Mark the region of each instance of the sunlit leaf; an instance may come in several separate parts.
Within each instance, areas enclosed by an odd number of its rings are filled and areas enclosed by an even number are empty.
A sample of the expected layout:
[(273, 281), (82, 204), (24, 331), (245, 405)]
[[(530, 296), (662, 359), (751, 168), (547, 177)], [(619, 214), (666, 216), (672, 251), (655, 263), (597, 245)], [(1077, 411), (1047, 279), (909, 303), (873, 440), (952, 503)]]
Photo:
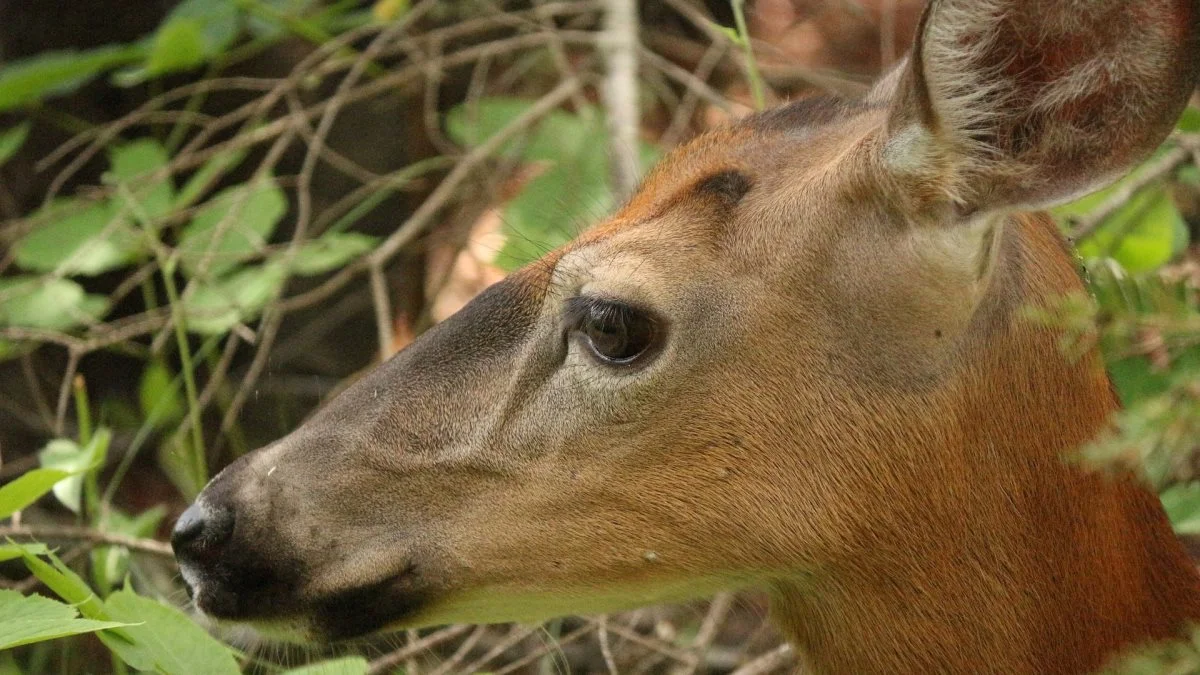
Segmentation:
[(226, 332), (239, 322), (255, 319), (268, 302), (277, 296), (286, 278), (285, 269), (279, 263), (267, 263), (259, 266), (242, 269), (213, 283), (200, 283), (196, 290), (184, 300), (188, 329), (199, 334), (220, 334)]
[(1188, 106), (1184, 111), (1176, 126), (1179, 131), (1190, 133), (1200, 132), (1200, 108)]
[(12, 481), (0, 487), (0, 519), (6, 518), (36, 501), (46, 494), (50, 492), (54, 485), (70, 476), (70, 472), (51, 469), (34, 469), (24, 473)]
[(1200, 482), (1190, 484), (1173, 486), (1160, 493), (1160, 498), (1176, 532), (1182, 534), (1200, 534)]
[(98, 320), (107, 310), (107, 299), (102, 296), (86, 294), (80, 285), (70, 280), (21, 276), (0, 279), (0, 325), (6, 325), (53, 330), (64, 330)]
[(287, 199), (272, 179), (265, 179), (252, 186), (239, 186), (222, 191), (207, 202), (184, 230), (178, 249), (185, 268), (191, 276), (198, 274), (206, 259), (209, 260), (207, 272), (210, 277), (220, 276), (262, 249), (287, 210)]
[(29, 122), (24, 122), (4, 131), (0, 132), (0, 166), (5, 163), (20, 150), (26, 139), (31, 126)]
[(32, 543), (10, 544), (0, 544), (0, 562), (4, 562), (21, 558), (26, 554), (37, 556), (47, 554), (48, 548), (45, 544), (30, 542)]
[(147, 365), (139, 385), (139, 399), (142, 417), (156, 428), (180, 420), (185, 412), (185, 405), (177, 379), (162, 361), (155, 360)]
[(375, 20), (381, 22), (387, 22), (392, 21), (401, 16), (408, 11), (410, 5), (409, 0), (376, 0), (372, 6), (372, 15)]
[(24, 551), (22, 557), (24, 564), (44, 585), (66, 602), (76, 607), (87, 618), (97, 620), (110, 620), (110, 617), (99, 599), (85, 581), (51, 552), (44, 554), (51, 562), (47, 562), (37, 555)]
[(56, 484), (53, 489), (55, 495), (60, 502), (75, 513), (80, 513), (83, 484), (83, 474), (103, 463), (111, 440), (111, 434), (106, 428), (97, 430), (87, 445), (82, 446), (69, 439), (56, 439), (49, 442), (38, 454), (40, 464), (43, 468), (56, 469), (69, 473), (70, 477)]
[(144, 64), (119, 72), (113, 80), (121, 86), (131, 86), (162, 75), (196, 68), (224, 52), (236, 38), (239, 30), (237, 6), (235, 0), (183, 0), (169, 13), (150, 40)]
[(10, 62), (0, 67), (0, 112), (39, 101), (47, 97), (70, 92), (105, 70), (140, 59), (144, 49), (139, 45), (112, 45), (85, 51), (72, 50), (43, 52), (35, 56)]
[(1131, 273), (1155, 269), (1171, 259), (1187, 243), (1187, 226), (1166, 188), (1162, 187), (1144, 191), (1136, 195), (1105, 222), (1103, 226), (1079, 245), (1080, 253), (1086, 257), (1110, 256), (1117, 260)]
[[(311, 241), (305, 242), (292, 260), (292, 269), (294, 273), (302, 275), (316, 275), (336, 269), (372, 249), (377, 242), (378, 238), (356, 233), (339, 233), (333, 232)], [(280, 252), (277, 259), (282, 261), (284, 253)]]
[[(112, 507), (106, 510), (98, 525), (103, 531), (137, 538), (153, 537), (166, 512), (165, 506), (160, 504), (133, 517), (127, 515)], [(93, 578), (103, 594), (107, 595), (127, 575), (130, 556), (128, 549), (121, 546), (98, 546), (92, 550), (90, 555)]]
[(167, 150), (157, 141), (150, 138), (144, 138), (112, 149), (110, 161), (113, 176), (124, 184), (132, 192), (144, 214), (153, 219), (161, 217), (173, 209), (174, 189), (170, 175), (150, 180), (149, 175), (164, 167), (169, 161)]
[(24, 595), (14, 590), (0, 589), (0, 650), (11, 649), (22, 645), (127, 625), (116, 622), (105, 622), (79, 618), (79, 613), (74, 607), (37, 595)]
[(62, 199), (51, 203), (40, 211), (39, 216), (45, 222), (32, 230), (16, 244), (14, 252), (17, 263), (25, 269), (32, 271), (85, 275), (94, 275), (125, 266), (137, 258), (143, 249), (142, 240), (132, 229), (129, 220), (116, 218), (116, 212), (108, 202), (88, 203), (75, 199)]
[(170, 20), (157, 31), (145, 67), (148, 77), (156, 75), (194, 68), (204, 63), (206, 57), (203, 33), (203, 26), (200, 21), (190, 17), (179, 17)]
[(111, 650), (134, 669), (171, 675), (240, 675), (240, 670), (231, 650), (212, 637), (201, 627), (177, 609), (125, 589), (114, 592), (106, 599), (105, 606), (112, 619), (130, 624), (117, 634), (110, 632), (101, 633), (100, 637)]
[[(541, 171), (526, 184), (521, 192), (505, 206), (504, 229), (506, 243), (496, 262), (507, 269), (515, 269), (574, 238), (584, 226), (608, 214), (615, 205), (609, 179), (609, 160), (605, 144), (595, 142), (605, 134), (604, 118), (599, 108), (591, 107), (574, 114), (558, 111), (545, 116), (529, 133), (506, 144), (501, 152), (541, 166)], [(472, 105), (458, 106), (447, 115), (446, 132), (458, 143), (469, 146), (479, 144), (494, 135), (528, 110), (532, 102), (523, 99), (489, 98)], [(654, 163), (658, 150), (647, 144), (640, 144), (638, 153), (644, 168)]]

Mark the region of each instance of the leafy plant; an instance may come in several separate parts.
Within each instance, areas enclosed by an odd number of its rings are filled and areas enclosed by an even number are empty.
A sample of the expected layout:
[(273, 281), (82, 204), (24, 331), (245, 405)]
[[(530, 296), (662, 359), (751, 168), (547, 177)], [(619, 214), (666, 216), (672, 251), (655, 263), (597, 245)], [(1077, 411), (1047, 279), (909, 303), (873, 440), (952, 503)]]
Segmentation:
[[(611, 211), (615, 204), (608, 171), (608, 160), (604, 144), (594, 141), (605, 133), (603, 113), (597, 107), (588, 107), (573, 113), (557, 111), (546, 116), (523, 137), (508, 144), (501, 153), (531, 167), (533, 176), (504, 208), (505, 245), (496, 260), (506, 270), (516, 269), (574, 238), (584, 225)], [(529, 100), (495, 97), (479, 101), (477, 105), (457, 107), (446, 116), (446, 130), (451, 139), (465, 146), (475, 145), (490, 137), (527, 111), (531, 104)], [(652, 146), (644, 143), (637, 149), (644, 168), (656, 162), (658, 151)]]

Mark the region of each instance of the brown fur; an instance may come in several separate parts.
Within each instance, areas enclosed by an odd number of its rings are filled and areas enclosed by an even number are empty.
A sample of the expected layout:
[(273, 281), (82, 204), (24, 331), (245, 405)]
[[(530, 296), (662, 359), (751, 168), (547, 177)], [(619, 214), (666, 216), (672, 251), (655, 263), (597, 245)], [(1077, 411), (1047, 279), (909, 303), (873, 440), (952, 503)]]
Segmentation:
[[(1069, 90), (1082, 93), (1025, 128), (1006, 97), (986, 101), (941, 89), (950, 70), (947, 36), (971, 34), (958, 48), (1054, 50), (1032, 14), (1048, 6), (1077, 13), (1081, 23), (1047, 32), (1084, 30), (1136, 5), (1113, 3), (938, 0), (926, 19), (915, 62), (886, 80), (863, 102), (802, 101), (705, 136), (672, 153), (614, 218), (496, 286), (334, 400), (297, 432), (229, 467), (197, 501), (210, 520), (236, 523), (225, 536), (181, 543), (181, 566), (200, 608), (224, 618), (265, 621), (320, 639), (453, 621), (534, 620), (700, 596), (722, 588), (763, 588), (774, 596), (774, 615), (816, 673), (1079, 673), (1098, 668), (1122, 646), (1175, 635), (1184, 619), (1200, 619), (1200, 580), (1175, 539), (1155, 497), (1131, 479), (1087, 475), (1062, 457), (1100, 431), (1117, 405), (1096, 353), (1072, 363), (1058, 352), (1056, 332), (1023, 319), (1021, 310), (1082, 287), (1051, 219), (1018, 212), (1026, 203), (1060, 199), (1151, 152), (1177, 114), (1195, 80), (1195, 26), (1145, 25), (1138, 54), (1117, 50), (1120, 67), (1146, 69), (1158, 87), (1134, 96), (1106, 78), (1073, 80)], [(577, 296), (612, 297), (653, 312), (663, 326), (663, 344), (637, 368), (613, 369), (588, 355), (563, 310)], [(1103, 111), (1125, 117), (1096, 126), (1068, 169), (1042, 159), (1106, 91), (1121, 101)], [(1164, 21), (1195, 16), (1193, 0), (1135, 4)], [(1073, 42), (1053, 59), (1096, 60)], [(1000, 28), (980, 6), (1023, 19)], [(1002, 53), (971, 53), (969, 63), (994, 63)], [(963, 78), (996, 75), (964, 68)], [(977, 39), (997, 29), (1005, 40)], [(1008, 141), (1023, 132), (1019, 152)]]

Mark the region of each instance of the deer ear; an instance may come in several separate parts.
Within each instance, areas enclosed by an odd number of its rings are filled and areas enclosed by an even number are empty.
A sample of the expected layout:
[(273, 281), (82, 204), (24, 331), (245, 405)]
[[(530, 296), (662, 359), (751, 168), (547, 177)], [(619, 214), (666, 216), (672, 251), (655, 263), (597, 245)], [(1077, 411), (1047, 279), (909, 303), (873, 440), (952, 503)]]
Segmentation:
[(932, 0), (921, 20), (913, 50), (906, 66), (879, 86), (892, 94), (883, 157), (891, 171), (911, 174), (969, 210), (1044, 207), (1102, 187), (1142, 159), (1166, 138), (1195, 84), (1200, 63), (1200, 0)]

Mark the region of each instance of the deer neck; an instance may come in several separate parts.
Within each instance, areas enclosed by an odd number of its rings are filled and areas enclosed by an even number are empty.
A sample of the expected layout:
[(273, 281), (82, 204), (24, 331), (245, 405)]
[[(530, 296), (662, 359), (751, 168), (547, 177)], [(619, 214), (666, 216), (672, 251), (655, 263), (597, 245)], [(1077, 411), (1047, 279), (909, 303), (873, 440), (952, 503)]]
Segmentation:
[[(1156, 496), (1129, 477), (1089, 473), (1063, 456), (1096, 436), (1118, 406), (1097, 354), (1074, 362), (1059, 354), (1056, 333), (993, 307), (995, 325), (985, 329), (1008, 347), (987, 350), (945, 391), (937, 409), (946, 411), (942, 436), (953, 446), (931, 463), (924, 484), (914, 487), (888, 526), (870, 534), (854, 554), (803, 580), (776, 586), (772, 612), (814, 673), (931, 672), (1092, 673), (1125, 646), (1178, 636), (1186, 619), (1200, 619), (1200, 577), (1172, 531)], [(1082, 287), (1064, 256), (1062, 269), (1021, 269), (1022, 248), (1059, 245), (1051, 223), (1025, 222), (1011, 248), (1006, 283), (1056, 293)]]

